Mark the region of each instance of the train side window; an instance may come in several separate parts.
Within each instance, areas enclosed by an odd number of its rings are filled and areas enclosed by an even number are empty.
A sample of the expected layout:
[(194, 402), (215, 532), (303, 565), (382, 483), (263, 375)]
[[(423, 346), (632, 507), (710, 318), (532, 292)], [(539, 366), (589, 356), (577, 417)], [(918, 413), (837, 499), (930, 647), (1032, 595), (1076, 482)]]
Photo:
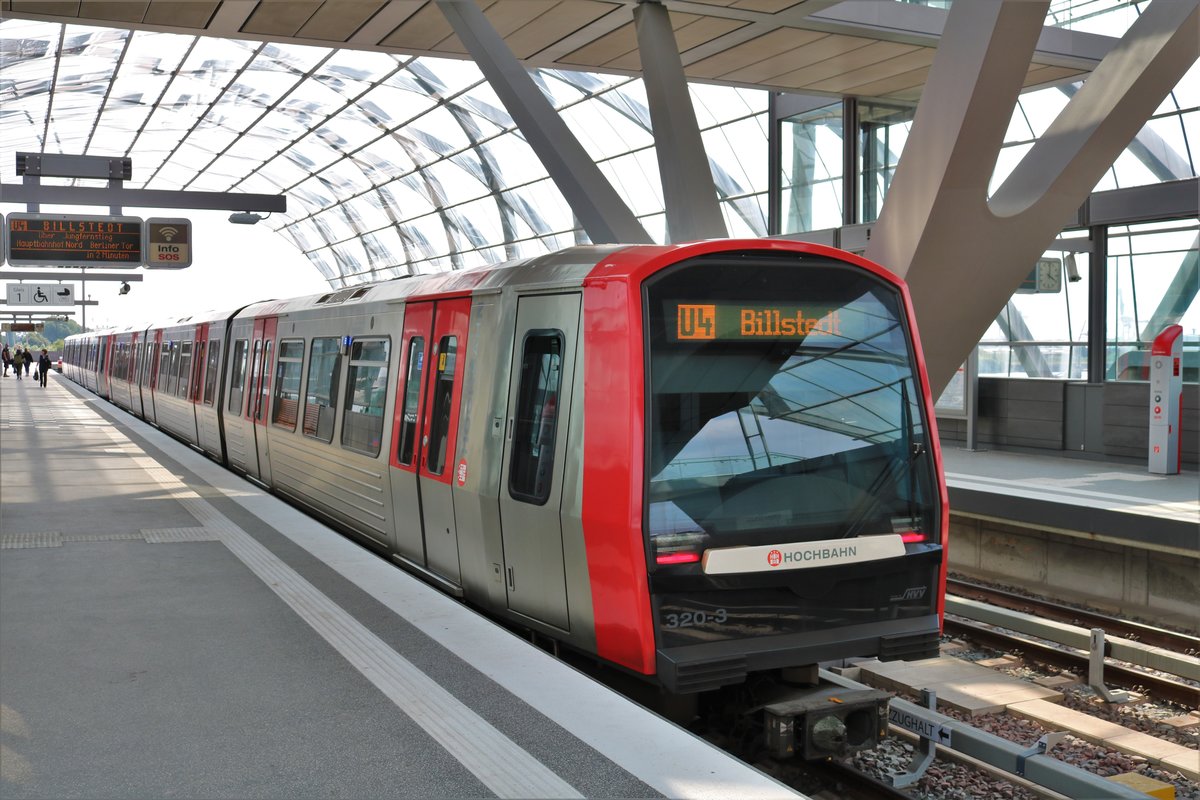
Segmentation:
[(514, 499), (539, 505), (546, 503), (551, 492), (560, 388), (563, 335), (560, 331), (538, 331), (526, 336), (523, 347), (510, 468), (509, 491)]
[(410, 341), (407, 361), (406, 378), (404, 389), (404, 399), (397, 456), (399, 463), (407, 466), (412, 465), (415, 455), (415, 445), (418, 427), (417, 415), (424, 361), (424, 337), (413, 337)]
[(279, 345), (275, 383), (275, 400), (271, 423), (294, 431), (298, 414), (304, 344), (303, 340), (282, 340)]
[(162, 345), (158, 354), (158, 379), (155, 388), (163, 391), (167, 391), (167, 386), (170, 382), (170, 339), (167, 339)]
[(248, 339), (235, 340), (231, 361), (231, 378), (228, 410), (236, 414), (241, 414), (243, 403), (248, 355)]
[(158, 378), (156, 367), (160, 345), (158, 342), (148, 343), (144, 356), (145, 361), (144, 368), (145, 378), (150, 389), (155, 388)]
[(302, 433), (329, 443), (332, 439), (338, 397), (341, 360), (338, 338), (333, 337), (314, 338), (311, 348), (305, 400), (305, 407)]
[(206, 405), (213, 405), (214, 401), (218, 377), (218, 368), (220, 360), (221, 344), (220, 340), (212, 339), (209, 343), (205, 375), (205, 380), (203, 400)]
[(429, 441), (427, 461), (427, 468), (430, 474), (441, 475), (446, 464), (451, 417), (453, 391), (457, 365), (457, 336), (445, 336), (440, 341), (438, 346), (435, 382), (433, 389), (433, 398), (429, 429)]
[(187, 397), (191, 378), (192, 354), (193, 343), (190, 341), (185, 341), (180, 344), (178, 357), (178, 367), (177, 371), (178, 379), (176, 394), (181, 397)]
[(352, 345), (348, 378), (348, 390), (344, 408), (341, 442), (344, 447), (373, 456), (379, 453), (383, 427), (383, 419), (387, 390), (389, 341), (385, 339), (365, 339), (354, 341)]

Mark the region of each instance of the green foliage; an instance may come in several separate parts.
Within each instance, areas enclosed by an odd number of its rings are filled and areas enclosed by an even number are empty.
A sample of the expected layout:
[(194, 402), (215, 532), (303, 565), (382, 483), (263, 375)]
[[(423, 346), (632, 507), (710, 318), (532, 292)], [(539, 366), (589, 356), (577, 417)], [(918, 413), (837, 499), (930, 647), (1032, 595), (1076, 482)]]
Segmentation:
[(81, 326), (73, 320), (47, 320), (44, 324), (44, 330), (39, 334), (50, 342), (60, 342), (68, 336), (81, 332), (82, 330)]
[(11, 346), (19, 345), (23, 348), (27, 346), (37, 351), (44, 348), (52, 352), (61, 352), (64, 346), (64, 341), (66, 337), (82, 331), (81, 325), (71, 320), (45, 320), (43, 331), (26, 333), (6, 334), (5, 343)]

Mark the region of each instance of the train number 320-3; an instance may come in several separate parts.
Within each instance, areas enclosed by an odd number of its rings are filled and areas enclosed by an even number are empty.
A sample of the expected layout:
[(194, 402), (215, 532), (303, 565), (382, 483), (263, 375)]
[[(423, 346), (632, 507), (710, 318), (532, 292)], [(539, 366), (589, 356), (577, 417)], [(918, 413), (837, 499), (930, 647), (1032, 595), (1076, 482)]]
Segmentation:
[(678, 628), (699, 626), (711, 623), (722, 624), (726, 622), (728, 618), (727, 610), (722, 607), (712, 612), (698, 611), (690, 611), (678, 613), (669, 613), (665, 615), (666, 628)]

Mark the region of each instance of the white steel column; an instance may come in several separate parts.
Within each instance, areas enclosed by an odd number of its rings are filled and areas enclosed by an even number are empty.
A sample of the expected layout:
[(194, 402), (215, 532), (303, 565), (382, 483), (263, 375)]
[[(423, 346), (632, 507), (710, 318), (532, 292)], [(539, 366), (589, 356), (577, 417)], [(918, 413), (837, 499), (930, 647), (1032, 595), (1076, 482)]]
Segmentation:
[(1088, 79), (1085, 84), (989, 201), (988, 186), (999, 149), (1045, 19), (1048, 1), (1008, 0), (1002, 3), (954, 3), (903, 154), (865, 254), (907, 278), (913, 296), (932, 388), (936, 393), (945, 386), (1026, 275), (1151, 114), (1195, 61), (1200, 39), (1200, 0), (1154, 0)]
[(590, 157), (473, 0), (436, 0), (437, 4), (568, 202), (593, 243), (653, 243), (651, 238)]
[(710, 238), (727, 238), (728, 232), (719, 205), (716, 191), (667, 9), (657, 0), (640, 0), (634, 11), (634, 19), (658, 162), (666, 215), (668, 242), (678, 242)]

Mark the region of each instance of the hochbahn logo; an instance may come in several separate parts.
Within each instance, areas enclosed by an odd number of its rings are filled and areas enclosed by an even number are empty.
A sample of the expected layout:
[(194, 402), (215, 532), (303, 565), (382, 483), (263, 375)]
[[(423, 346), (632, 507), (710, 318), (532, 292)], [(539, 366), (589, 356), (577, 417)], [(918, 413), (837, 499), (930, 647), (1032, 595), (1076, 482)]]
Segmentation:
[(853, 545), (838, 547), (818, 547), (801, 549), (793, 551), (783, 552), (777, 549), (773, 549), (767, 553), (767, 563), (772, 567), (777, 567), (783, 564), (794, 564), (842, 558), (853, 558), (857, 556), (857, 547)]

